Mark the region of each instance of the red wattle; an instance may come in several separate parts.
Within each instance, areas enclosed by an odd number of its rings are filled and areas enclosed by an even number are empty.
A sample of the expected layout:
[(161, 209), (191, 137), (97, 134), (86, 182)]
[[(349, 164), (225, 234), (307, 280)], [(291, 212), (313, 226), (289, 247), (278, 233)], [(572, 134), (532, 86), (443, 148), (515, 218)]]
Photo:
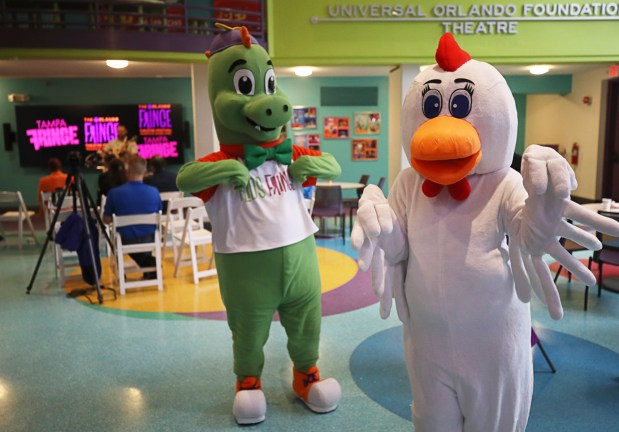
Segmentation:
[(470, 184), (466, 178), (465, 178), (453, 184), (448, 186), (448, 190), (453, 199), (460, 201), (467, 199), (471, 192), (471, 188)]
[(443, 186), (430, 180), (427, 179), (423, 181), (422, 187), (422, 191), (426, 196), (431, 198), (435, 197), (439, 194), (443, 187)]

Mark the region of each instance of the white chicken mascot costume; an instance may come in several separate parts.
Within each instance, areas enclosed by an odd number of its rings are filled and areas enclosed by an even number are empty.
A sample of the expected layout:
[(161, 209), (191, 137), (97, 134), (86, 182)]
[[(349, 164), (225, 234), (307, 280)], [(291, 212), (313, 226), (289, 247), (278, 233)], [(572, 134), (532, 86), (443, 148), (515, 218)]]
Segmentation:
[(444, 34), (435, 55), (438, 64), (421, 72), (414, 80), (403, 105), (403, 141), (412, 167), (399, 173), (387, 200), (377, 187), (368, 186), (362, 196), (351, 240), (360, 251), (359, 264), (362, 270), (372, 266), (374, 288), (382, 297), (381, 314), (388, 316), (393, 297), (404, 328), (404, 348), (413, 397), (413, 420), (416, 432), (500, 432), (525, 431), (533, 390), (530, 307), (531, 289), (546, 304), (553, 319), (561, 319), (563, 312), (560, 299), (542, 255), (548, 253), (584, 282), (592, 286), (596, 280), (589, 270), (560, 246), (559, 237), (570, 238), (593, 250), (602, 247), (597, 238), (565, 222), (566, 217), (601, 231), (619, 235), (619, 224), (570, 202), (570, 191), (576, 187), (575, 175), (565, 159), (548, 147), (529, 146), (523, 157), (522, 176), (510, 168), (516, 142), (517, 116), (514, 99), (503, 76), (491, 65), (473, 59), (456, 44), (452, 34)]

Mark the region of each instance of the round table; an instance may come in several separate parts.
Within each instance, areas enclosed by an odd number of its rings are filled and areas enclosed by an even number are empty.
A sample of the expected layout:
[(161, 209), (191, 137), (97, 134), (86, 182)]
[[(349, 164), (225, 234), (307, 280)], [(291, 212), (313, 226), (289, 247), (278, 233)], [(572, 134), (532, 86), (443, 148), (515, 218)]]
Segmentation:
[[(619, 294), (619, 277), (607, 277), (598, 282), (603, 290), (611, 291)], [(603, 203), (599, 202), (594, 203), (582, 204), (582, 207), (586, 208), (593, 211), (603, 211), (611, 213), (619, 213), (619, 208), (615, 202), (609, 210), (603, 210)]]
[(345, 189), (355, 189), (364, 188), (366, 185), (362, 183), (352, 182), (348, 182), (326, 181), (319, 181), (321, 182), (317, 182), (316, 186), (318, 187), (322, 187), (339, 186), (344, 190)]
[(609, 210), (604, 210), (603, 207), (603, 203), (599, 202), (594, 202), (596, 203), (592, 203), (582, 204), (581, 206), (590, 210), (595, 211), (603, 211), (615, 213), (619, 213), (619, 208), (616, 203), (613, 203), (613, 204)]

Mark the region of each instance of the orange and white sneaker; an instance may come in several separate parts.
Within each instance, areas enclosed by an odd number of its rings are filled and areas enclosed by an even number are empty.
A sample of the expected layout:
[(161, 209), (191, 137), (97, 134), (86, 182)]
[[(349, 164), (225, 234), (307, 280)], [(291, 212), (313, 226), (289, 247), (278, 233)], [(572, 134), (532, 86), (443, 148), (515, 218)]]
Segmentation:
[(308, 407), (313, 411), (319, 413), (327, 413), (336, 409), (341, 397), (341, 389), (339, 384), (334, 378), (320, 379), (319, 370), (316, 366), (314, 366), (304, 373), (293, 369), (293, 388), (298, 397), (303, 400)]
[(233, 414), (237, 423), (240, 425), (257, 424), (265, 420), (266, 412), (266, 400), (261, 388), (261, 382), (260, 378), (252, 377), (248, 377), (241, 382), (237, 381), (236, 387), (237, 391), (233, 405)]

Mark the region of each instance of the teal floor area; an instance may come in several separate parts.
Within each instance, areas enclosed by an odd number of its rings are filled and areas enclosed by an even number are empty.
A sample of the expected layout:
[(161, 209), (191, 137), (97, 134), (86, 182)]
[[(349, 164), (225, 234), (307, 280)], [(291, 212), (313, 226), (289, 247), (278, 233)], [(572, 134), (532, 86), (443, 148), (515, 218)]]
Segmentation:
[[(411, 402), (399, 398), (392, 402), (381, 402), (372, 394), (380, 384), (394, 395), (406, 393), (409, 382), (400, 374), (404, 359), (401, 350), (393, 349), (398, 339), (383, 338), (370, 353), (379, 353), (382, 344), (389, 343), (384, 356), (355, 357), (359, 349), (382, 334), (399, 332), (399, 322), (394, 315), (385, 321), (379, 318), (377, 304), (349, 312), (328, 316), (323, 319), (320, 366), (323, 374), (337, 378), (343, 390), (343, 398), (337, 411), (322, 415), (314, 414), (295, 398), (291, 389), (291, 363), (287, 355), (285, 333), (278, 322), (274, 322), (267, 346), (263, 382), (268, 405), (267, 419), (262, 425), (239, 428), (231, 415), (235, 378), (232, 372), (231, 334), (225, 321), (192, 318), (168, 320), (107, 313), (67, 297), (55, 279), (51, 255), (46, 256), (30, 295), (25, 294), (40, 249), (31, 245), (21, 250), (0, 245), (0, 432), (46, 431), (234, 431), (243, 430), (282, 431), (412, 431), (411, 421), (388, 404), (406, 405)], [(619, 340), (619, 295), (603, 291), (601, 299), (591, 292), (588, 312), (583, 311), (583, 284), (560, 278), (558, 284), (565, 310), (563, 321), (553, 321), (537, 300), (532, 303), (534, 323), (559, 371), (551, 375), (535, 350), (535, 379), (542, 385), (536, 388), (528, 431), (609, 431), (608, 424), (619, 424)], [(570, 416), (569, 405), (581, 401), (587, 405), (595, 398), (613, 400), (615, 409), (585, 409), (577, 422)], [(348, 244), (342, 247), (341, 240), (319, 240), (320, 245), (355, 255)], [(361, 382), (365, 378), (356, 371), (359, 364), (372, 372), (378, 381), (374, 386)], [(602, 383), (597, 387), (591, 387), (591, 377)]]

